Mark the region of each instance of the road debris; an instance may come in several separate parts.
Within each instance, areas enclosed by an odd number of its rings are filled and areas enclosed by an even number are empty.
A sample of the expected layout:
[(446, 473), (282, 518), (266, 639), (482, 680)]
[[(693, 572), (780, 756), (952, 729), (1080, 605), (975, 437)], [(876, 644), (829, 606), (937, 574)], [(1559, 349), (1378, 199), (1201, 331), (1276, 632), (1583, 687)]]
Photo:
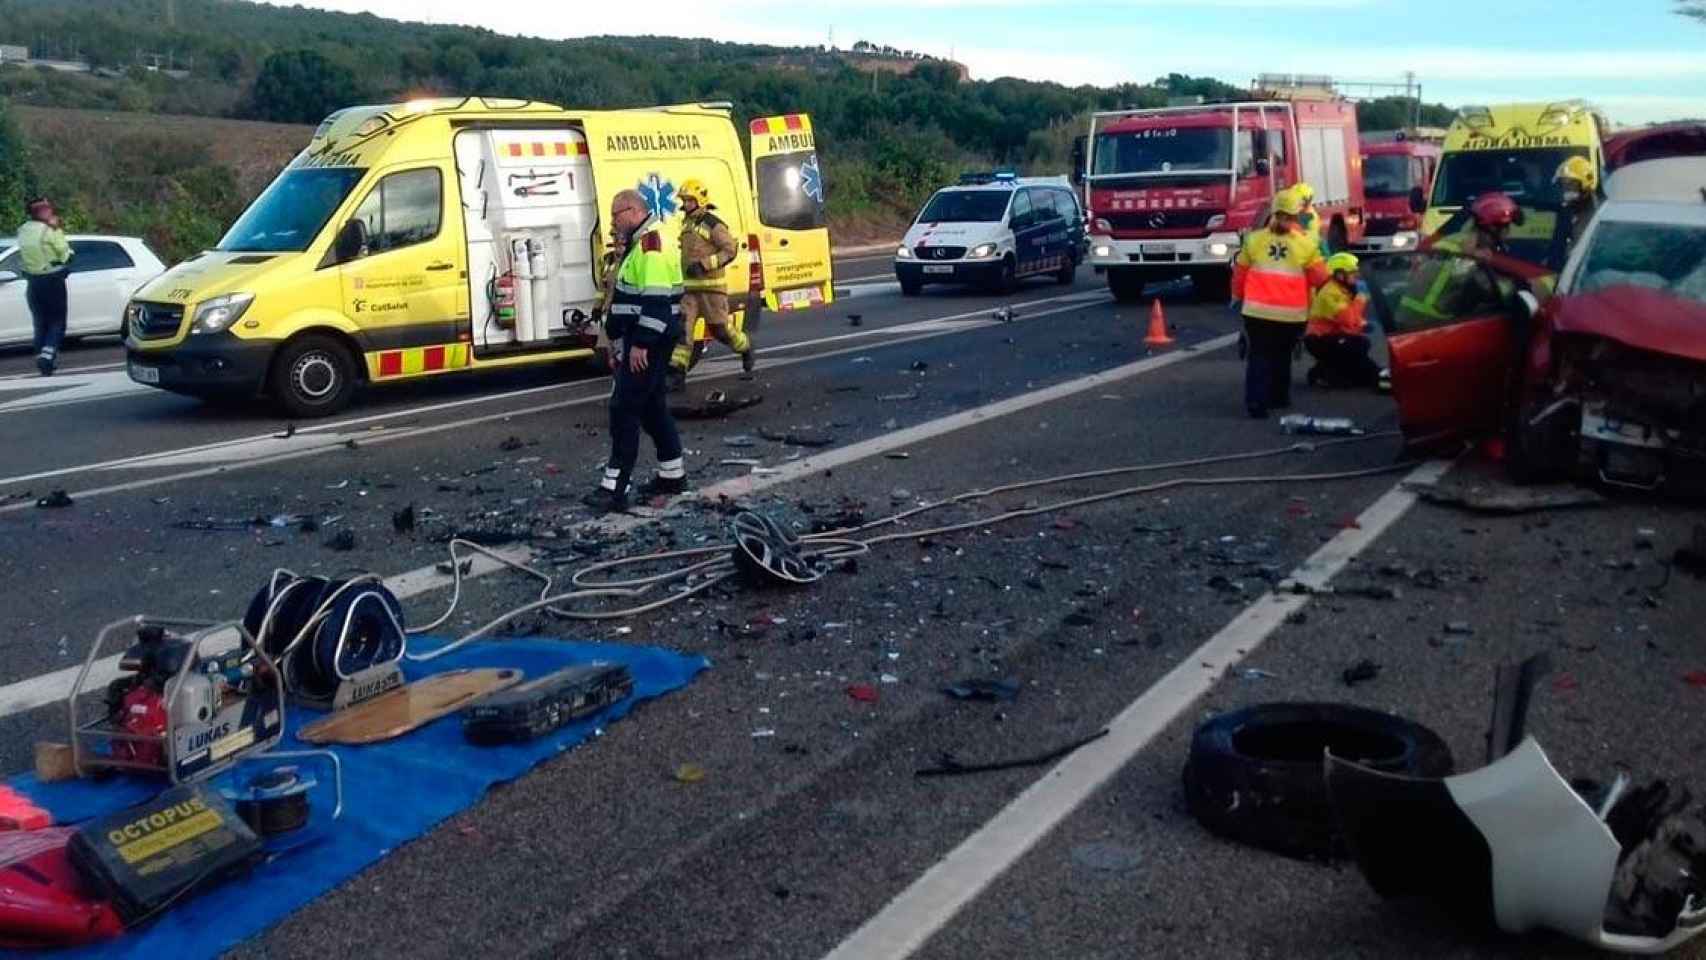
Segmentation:
[(1706, 691), (1706, 670), (1696, 670), (1684, 675), (1683, 679), (1686, 684), (1696, 689)]
[(733, 448), (749, 448), (757, 445), (757, 438), (750, 435), (738, 435), (724, 436), (723, 441), (724, 445)]
[(864, 703), (876, 703), (879, 699), (878, 689), (870, 684), (854, 684), (846, 688), (847, 695), (853, 700)]
[(919, 392), (915, 390), (903, 393), (885, 394), (879, 395), (877, 399), (881, 402), (903, 402), (914, 401), (920, 398)]
[(696, 763), (682, 763), (674, 770), (672, 776), (675, 781), (682, 784), (696, 784), (705, 780), (707, 775), (705, 768)]
[(35, 506), (44, 509), (58, 509), (71, 507), (75, 501), (62, 489), (54, 489), (48, 495), (37, 500)]
[(762, 465), (762, 460), (755, 458), (726, 458), (719, 461), (719, 465), (728, 466), (751, 467), (758, 467)]
[(943, 693), (957, 700), (979, 702), (1010, 702), (1018, 698), (1022, 688), (1021, 682), (1016, 679), (993, 680), (980, 678), (959, 681), (942, 689)]
[(1284, 433), (1294, 435), (1360, 435), (1364, 433), (1350, 418), (1334, 418), (1316, 417), (1303, 414), (1290, 414), (1279, 418), (1278, 425)]
[(354, 531), (348, 528), (339, 531), (325, 542), (326, 548), (340, 552), (346, 552), (353, 551), (357, 544), (357, 539)]
[(1538, 487), (1519, 487), (1512, 485), (1421, 483), (1406, 483), (1402, 486), (1425, 501), (1437, 505), (1452, 506), (1476, 513), (1504, 515), (1553, 510), (1604, 506), (1609, 502), (1604, 496), (1590, 489), (1570, 486)]
[(392, 527), (399, 534), (412, 534), (416, 527), (416, 512), (412, 503), (392, 515)]
[(498, 449), (503, 452), (513, 452), (518, 451), (529, 445), (518, 436), (510, 435), (498, 444)]
[(1472, 636), (1475, 632), (1473, 625), (1466, 621), (1454, 621), (1446, 624), (1443, 629), (1444, 633), (1449, 636)]
[(1372, 681), (1378, 678), (1382, 670), (1381, 665), (1370, 659), (1363, 659), (1343, 670), (1341, 676), (1342, 681), (1347, 688), (1354, 688), (1360, 684)]
[(712, 391), (698, 404), (671, 405), (670, 410), (672, 416), (678, 419), (692, 420), (715, 419), (725, 418), (734, 413), (762, 403), (765, 397), (760, 393), (731, 398), (721, 391)]
[(846, 315), (850, 326), (855, 327), (859, 327), (863, 325), (863, 318), (861, 314), (854, 313)]
[(801, 431), (778, 432), (762, 428), (757, 434), (765, 440), (785, 445), (809, 448), (818, 448), (832, 446), (836, 441), (834, 436), (823, 432)]
[(1279, 675), (1269, 671), (1257, 668), (1244, 668), (1239, 671), (1239, 676), (1246, 681), (1256, 681), (1272, 679), (1278, 679)]
[(1098, 732), (1041, 754), (1013, 760), (979, 764), (963, 764), (951, 753), (943, 753), (937, 766), (915, 770), (915, 775), (921, 777), (965, 775), (1028, 768), (1042, 766), (1064, 757), (1087, 745), (1108, 735), (1110, 730), (1104, 728)]
[(1402, 717), (1351, 705), (1330, 703), (1270, 703), (1222, 713), (1197, 726), (1182, 777), (1188, 810), (1206, 829), (1225, 838), (1296, 857), (1326, 858), (1343, 849), (1323, 776), (1324, 752), (1358, 753), (1362, 762), (1388, 773), (1409, 776), (1445, 776), (1455, 771), (1450, 749), (1435, 732)]
[(1706, 525), (1699, 525), (1694, 528), (1691, 546), (1677, 549), (1673, 557), (1673, 566), (1698, 578), (1706, 579)]

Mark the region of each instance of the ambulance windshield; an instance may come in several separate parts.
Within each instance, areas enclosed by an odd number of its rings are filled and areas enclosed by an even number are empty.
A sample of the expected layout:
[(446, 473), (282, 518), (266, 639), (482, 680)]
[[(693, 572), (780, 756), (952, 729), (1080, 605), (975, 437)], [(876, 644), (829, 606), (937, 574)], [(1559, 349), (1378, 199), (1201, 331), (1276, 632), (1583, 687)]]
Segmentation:
[(361, 168), (327, 167), (322, 168), (286, 170), (257, 198), (224, 236), (216, 249), (223, 252), (294, 252), (306, 250), (366, 171)]

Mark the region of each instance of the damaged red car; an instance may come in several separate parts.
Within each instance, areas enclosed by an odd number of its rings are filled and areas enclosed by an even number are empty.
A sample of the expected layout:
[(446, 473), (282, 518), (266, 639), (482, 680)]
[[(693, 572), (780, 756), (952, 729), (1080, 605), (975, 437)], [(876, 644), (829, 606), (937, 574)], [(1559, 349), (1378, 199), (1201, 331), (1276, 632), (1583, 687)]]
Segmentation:
[(1637, 162), (1616, 171), (1607, 185), (1607, 197), (1554, 281), (1549, 269), (1496, 253), (1467, 255), (1432, 251), (1378, 258), (1367, 271), (1377, 314), (1387, 334), (1393, 391), (1405, 437), (1413, 445), (1502, 436), (1511, 473), (1519, 480), (1576, 478), (1647, 490), (1706, 494), (1706, 158), (1690, 157)]

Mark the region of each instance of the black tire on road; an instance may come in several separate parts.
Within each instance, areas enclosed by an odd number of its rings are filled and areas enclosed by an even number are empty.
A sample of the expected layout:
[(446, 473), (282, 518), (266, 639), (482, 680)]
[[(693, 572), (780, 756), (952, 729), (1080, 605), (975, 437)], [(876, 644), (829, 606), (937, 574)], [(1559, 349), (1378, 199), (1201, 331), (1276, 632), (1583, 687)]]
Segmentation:
[(1188, 809), (1201, 824), (1222, 837), (1298, 858), (1331, 858), (1345, 852), (1325, 788), (1324, 751), (1387, 773), (1434, 778), (1450, 775), (1455, 767), (1448, 747), (1435, 732), (1400, 717), (1343, 704), (1274, 702), (1225, 713), (1197, 727), (1182, 780)]
[(357, 362), (348, 349), (337, 339), (323, 334), (307, 334), (287, 342), (280, 350), (273, 363), (268, 384), (270, 396), (288, 415), (299, 418), (311, 418), (331, 415), (347, 406), (356, 389), (358, 381)]
[(1115, 300), (1120, 303), (1131, 303), (1140, 299), (1148, 278), (1141, 269), (1130, 267), (1108, 269), (1107, 274), (1108, 287)]

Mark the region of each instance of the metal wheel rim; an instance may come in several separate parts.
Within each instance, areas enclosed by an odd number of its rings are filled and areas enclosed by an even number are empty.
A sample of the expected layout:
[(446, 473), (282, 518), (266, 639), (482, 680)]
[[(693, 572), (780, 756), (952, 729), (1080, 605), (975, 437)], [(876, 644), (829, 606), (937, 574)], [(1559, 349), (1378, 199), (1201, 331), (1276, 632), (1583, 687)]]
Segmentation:
[[(334, 359), (324, 352), (316, 351), (304, 355), (296, 360), (291, 369), (290, 380), (293, 390), (303, 397), (316, 401), (323, 400), (337, 391), (340, 385), (341, 377)], [(317, 376), (325, 384), (317, 389), (312, 383)]]

